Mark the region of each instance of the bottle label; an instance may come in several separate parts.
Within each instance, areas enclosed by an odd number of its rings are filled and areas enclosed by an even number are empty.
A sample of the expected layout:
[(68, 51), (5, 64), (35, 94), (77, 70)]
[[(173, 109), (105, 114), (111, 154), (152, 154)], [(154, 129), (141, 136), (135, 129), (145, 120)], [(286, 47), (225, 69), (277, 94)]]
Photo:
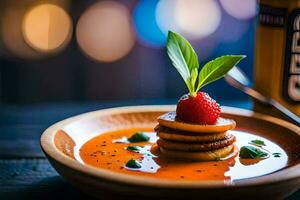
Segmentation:
[(287, 9), (285, 8), (278, 8), (262, 4), (260, 4), (259, 13), (259, 22), (260, 24), (265, 26), (280, 27), (284, 27), (284, 26), (286, 23)]
[(287, 23), (286, 38), (285, 60), (283, 74), (283, 86), (282, 90), (284, 99), (295, 104), (296, 103), (300, 103), (300, 9), (295, 9), (288, 17)]

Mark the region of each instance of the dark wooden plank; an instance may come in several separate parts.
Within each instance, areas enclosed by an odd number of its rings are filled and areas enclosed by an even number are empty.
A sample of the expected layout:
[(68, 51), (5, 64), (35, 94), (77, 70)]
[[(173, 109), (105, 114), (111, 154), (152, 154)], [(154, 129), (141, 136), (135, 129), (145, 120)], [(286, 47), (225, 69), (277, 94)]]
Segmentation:
[(40, 147), (39, 140), (41, 134), (45, 130), (46, 126), (40, 125), (8, 125), (0, 128), (0, 158), (9, 158), (14, 157), (12, 158), (37, 157), (45, 157)]
[(9, 140), (0, 140), (0, 158), (34, 158), (44, 158), (45, 156), (41, 149), (38, 139), (25, 139), (23, 140), (15, 140), (17, 141)]
[(291, 195), (290, 197), (286, 198), (286, 200), (299, 200), (300, 198), (300, 190), (298, 190), (298, 191)]
[[(38, 104), (22, 106), (6, 105), (0, 105), (0, 127), (8, 125), (28, 124), (31, 125), (49, 125), (66, 118), (83, 113), (101, 109), (121, 106), (140, 105), (149, 105), (172, 104), (176, 104), (176, 99), (140, 99), (138, 100), (117, 101), (103, 102), (68, 102), (58, 103)], [(249, 102), (241, 101), (236, 102), (242, 105), (249, 104)], [(229, 104), (233, 104), (234, 102), (230, 100)]]
[(59, 199), (63, 198), (70, 199), (89, 199), (86, 195), (82, 194), (63, 180), (50, 165), (46, 159), (9, 159), (5, 160), (1, 159), (0, 162), (0, 199), (41, 199), (45, 200), (52, 199)]
[(39, 138), (42, 133), (48, 126), (46, 125), (21, 125), (15, 124), (17, 125), (8, 125), (0, 127), (1, 132), (0, 133), (0, 140), (14, 140), (19, 138), (24, 139), (34, 139)]
[[(45, 178), (53, 177), (58, 175), (56, 172), (50, 165), (46, 159), (1, 159), (0, 162), (1, 174), (0, 181), (3, 185), (8, 186), (13, 185), (24, 186), (33, 184), (38, 182), (44, 179)], [(1, 192), (2, 188), (0, 188)]]

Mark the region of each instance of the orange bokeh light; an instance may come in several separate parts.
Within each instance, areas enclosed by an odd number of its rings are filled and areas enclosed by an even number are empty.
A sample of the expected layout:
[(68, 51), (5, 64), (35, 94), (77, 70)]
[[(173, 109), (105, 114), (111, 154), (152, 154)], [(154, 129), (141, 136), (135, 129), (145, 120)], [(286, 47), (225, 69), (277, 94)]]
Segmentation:
[(122, 58), (123, 57), (128, 54), (134, 45), (135, 41), (135, 37), (134, 32), (132, 28), (130, 14), (128, 9), (123, 5), (115, 1), (103, 1), (94, 4), (83, 13), (78, 22), (76, 30), (76, 37), (79, 45), (83, 52), (91, 58), (98, 61), (108, 62), (112, 62)]
[(27, 12), (23, 20), (22, 29), (23, 35), (25, 40), (30, 46), (36, 50), (41, 51), (57, 51), (65, 46), (69, 41), (71, 37), (72, 33), (72, 22), (67, 12), (62, 8), (56, 5), (52, 4), (42, 4), (34, 7)]

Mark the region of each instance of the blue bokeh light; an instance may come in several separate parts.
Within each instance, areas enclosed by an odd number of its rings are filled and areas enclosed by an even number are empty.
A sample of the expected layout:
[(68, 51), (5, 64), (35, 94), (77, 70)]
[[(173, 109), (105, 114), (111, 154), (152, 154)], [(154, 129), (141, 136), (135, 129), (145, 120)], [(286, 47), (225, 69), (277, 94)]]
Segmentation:
[(160, 48), (159, 47), (164, 47), (166, 41), (166, 37), (165, 35), (160, 29), (156, 21), (155, 14), (156, 7), (158, 2), (158, 0), (141, 0), (136, 6), (133, 12), (133, 20), (138, 40), (143, 44), (147, 46)]

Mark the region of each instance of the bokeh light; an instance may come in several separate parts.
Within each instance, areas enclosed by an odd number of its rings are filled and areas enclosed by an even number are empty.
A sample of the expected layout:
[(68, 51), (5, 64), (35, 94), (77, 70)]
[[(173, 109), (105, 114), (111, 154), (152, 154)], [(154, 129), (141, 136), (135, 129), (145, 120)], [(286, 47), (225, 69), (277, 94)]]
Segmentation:
[(196, 52), (197, 52), (199, 61), (201, 67), (202, 62), (207, 61), (209, 60), (214, 53), (214, 52), (218, 47), (220, 43), (220, 41), (218, 37), (217, 39), (215, 35), (211, 35), (204, 38), (196, 40), (192, 40), (191, 43)]
[(176, 32), (180, 32), (177, 22), (175, 20), (175, 11), (177, 0), (160, 0), (157, 5), (156, 7), (155, 16), (157, 23), (162, 32), (166, 35), (167, 35), (168, 30), (171, 30)]
[(77, 25), (76, 30), (76, 37), (79, 45), (83, 52), (93, 59), (99, 61), (108, 62), (112, 62), (117, 60), (123, 57), (128, 54), (134, 45), (135, 41), (135, 37), (134, 32), (131, 25), (130, 19), (130, 14), (128, 9), (122, 4), (115, 1), (102, 1), (94, 4), (86, 10), (80, 18)]
[(232, 17), (225, 13), (223, 13), (221, 23), (216, 32), (214, 35), (223, 43), (233, 43), (239, 41), (243, 36), (249, 29), (249, 22), (241, 20), (237, 20), (237, 19)]
[(207, 36), (215, 32), (219, 25), (221, 21), (221, 12), (220, 8), (218, 4), (215, 0), (187, 0), (183, 1), (177, 0), (176, 5), (175, 11), (176, 15), (175, 14), (175, 19), (178, 24), (178, 26), (181, 30), (181, 32), (185, 33), (191, 37), (189, 38), (202, 38)]
[(38, 58), (42, 56), (42, 53), (38, 52), (34, 50), (30, 47), (27, 44), (24, 40), (21, 29), (23, 17), (26, 9), (18, 7), (12, 8), (13, 7), (5, 9), (5, 10), (1, 19), (1, 38), (6, 49), (8, 50), (9, 54), (22, 58), (26, 58), (30, 59), (34, 58)]
[(70, 18), (66, 11), (60, 7), (56, 5), (52, 4), (41, 4), (29, 10), (25, 15), (22, 28), (24, 37), (26, 42), (33, 48), (39, 51), (56, 51), (60, 49), (65, 46), (69, 41), (71, 37), (72, 31), (72, 23)]
[(238, 19), (249, 19), (255, 16), (257, 11), (257, 0), (220, 0), (220, 2), (225, 11), (230, 15)]
[(133, 13), (133, 17), (134, 21), (135, 29), (137, 33), (138, 40), (143, 44), (147, 46), (154, 47), (160, 47), (164, 46), (166, 41), (166, 37), (160, 29), (157, 23), (156, 16), (156, 7), (158, 3), (158, 0), (140, 0), (136, 6)]
[[(211, 33), (216, 31), (220, 23), (220, 10), (218, 4), (213, 1), (205, 2), (207, 1), (188, 1), (187, 4), (191, 4), (191, 6), (196, 6), (197, 10), (199, 7), (206, 6), (213, 9), (211, 12), (217, 9), (217, 14), (212, 16), (211, 20), (207, 20), (208, 23), (197, 23), (198, 18), (202, 18), (201, 14), (194, 15), (186, 11), (189, 9), (189, 5), (183, 8), (177, 8), (182, 5), (182, 0), (162, 0), (158, 2), (156, 9), (156, 17), (157, 23), (159, 27), (166, 36), (169, 29), (170, 30), (175, 31), (181, 34), (185, 37), (189, 39), (196, 52), (198, 52), (199, 60), (202, 61), (208, 59), (220, 42), (216, 35)], [(185, 21), (186, 20), (196, 20), (196, 22), (188, 22), (192, 24), (188, 25), (184, 24), (180, 25), (179, 17), (183, 17)], [(213, 28), (209, 30), (200, 30), (205, 29), (212, 24)], [(209, 14), (202, 13), (203, 17), (207, 17)], [(189, 26), (194, 26), (191, 30)], [(192, 13), (194, 10), (191, 10)]]

